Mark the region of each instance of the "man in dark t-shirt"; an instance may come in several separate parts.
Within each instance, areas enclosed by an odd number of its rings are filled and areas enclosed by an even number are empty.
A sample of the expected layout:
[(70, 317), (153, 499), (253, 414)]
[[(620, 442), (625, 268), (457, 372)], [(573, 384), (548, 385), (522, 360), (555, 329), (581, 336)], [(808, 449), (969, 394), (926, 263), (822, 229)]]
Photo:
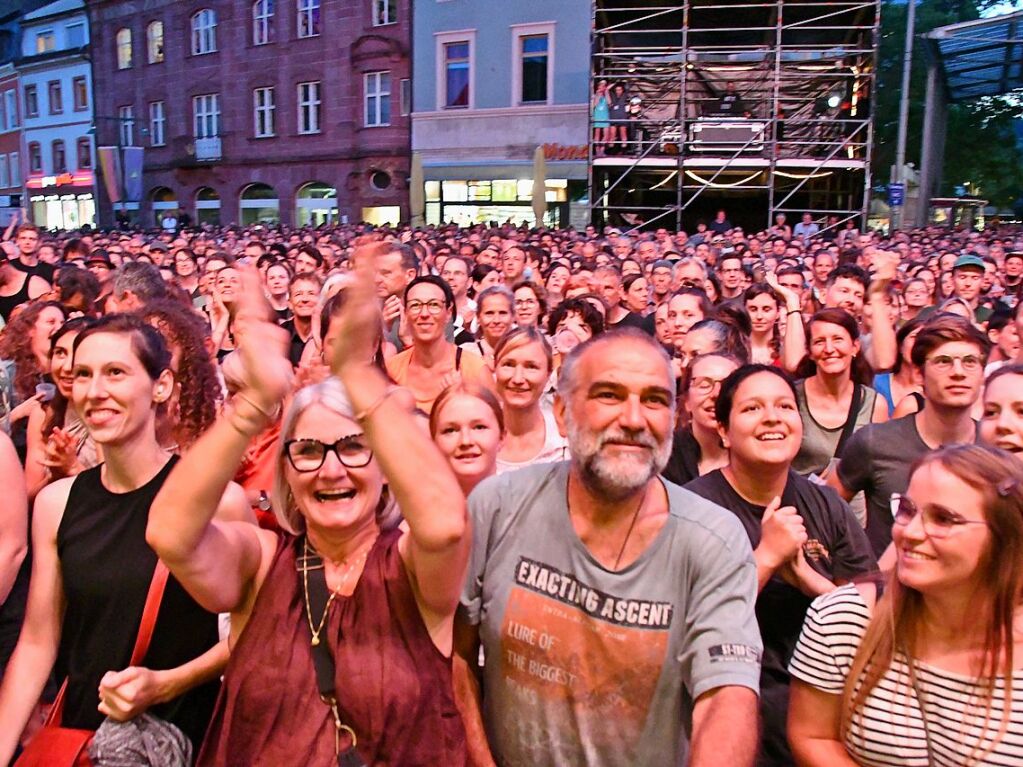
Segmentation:
[(918, 335), (911, 352), (912, 363), (920, 372), (925, 403), (923, 409), (915, 414), (889, 422), (869, 425), (857, 431), (846, 443), (838, 456), (840, 463), (827, 481), (846, 501), (862, 490), (867, 502), (867, 534), (876, 556), (880, 557), (891, 542), (892, 514), (890, 508), (890, 495), (907, 491), (910, 467), (915, 460), (928, 451), (945, 445), (975, 442), (976, 426), (970, 415), (973, 407), (982, 390), (984, 369), (990, 348), (988, 338), (969, 321), (957, 315), (940, 314), (929, 320)]
[[(758, 593), (756, 612), (764, 646), (761, 680), (761, 712), (764, 722), (758, 767), (780, 767), (793, 763), (785, 736), (785, 719), (788, 707), (789, 674), (786, 670), (812, 599), (775, 573)], [(802, 551), (808, 565), (831, 582), (839, 584), (876, 569), (877, 565), (866, 536), (848, 506), (830, 488), (818, 486), (790, 470), (780, 505), (794, 507), (805, 525), (807, 539)], [(765, 507), (750, 503), (734, 488), (721, 470), (716, 470), (687, 483), (684, 488), (734, 513), (743, 526), (754, 549), (759, 546)]]

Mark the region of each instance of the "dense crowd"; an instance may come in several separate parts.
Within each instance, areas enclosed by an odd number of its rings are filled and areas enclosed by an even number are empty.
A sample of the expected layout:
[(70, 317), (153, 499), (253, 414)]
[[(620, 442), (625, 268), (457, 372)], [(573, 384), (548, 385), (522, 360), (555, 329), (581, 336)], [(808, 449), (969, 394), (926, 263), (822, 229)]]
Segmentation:
[(101, 765), (791, 765), (1020, 765), (1023, 748), (1023, 462), (1023, 229), (994, 226), (981, 231), (930, 228), (884, 235), (812, 220), (746, 233), (722, 211), (690, 232), (547, 229), (494, 224), (471, 227), (241, 227), (48, 234), (13, 221), (0, 244), (0, 487), (0, 763)]

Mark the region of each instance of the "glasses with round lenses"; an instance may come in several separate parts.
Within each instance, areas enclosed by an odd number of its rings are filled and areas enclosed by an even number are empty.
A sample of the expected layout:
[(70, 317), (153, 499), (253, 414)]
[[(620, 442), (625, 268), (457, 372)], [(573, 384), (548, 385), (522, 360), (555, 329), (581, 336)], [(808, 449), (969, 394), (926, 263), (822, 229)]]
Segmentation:
[(891, 496), (890, 507), (893, 517), (894, 525), (905, 526), (911, 523), (918, 515), (922, 515), (922, 525), (925, 532), (929, 537), (938, 539), (947, 537), (954, 531), (967, 525), (979, 524), (986, 525), (986, 520), (968, 520), (953, 511), (937, 506), (921, 512), (919, 508), (913, 501), (903, 494), (896, 493)]
[(975, 355), (954, 356), (950, 355), (936, 355), (927, 360), (937, 371), (946, 372), (952, 369), (956, 361), (959, 361), (964, 371), (973, 372), (979, 370), (984, 361), (980, 357)]
[(333, 452), (343, 466), (347, 468), (360, 468), (366, 466), (372, 458), (373, 454), (363, 435), (357, 435), (342, 438), (330, 445), (313, 439), (301, 439), (291, 440), (285, 443), (285, 449), (289, 462), (297, 472), (311, 472), (320, 469), (324, 463), (328, 452)]

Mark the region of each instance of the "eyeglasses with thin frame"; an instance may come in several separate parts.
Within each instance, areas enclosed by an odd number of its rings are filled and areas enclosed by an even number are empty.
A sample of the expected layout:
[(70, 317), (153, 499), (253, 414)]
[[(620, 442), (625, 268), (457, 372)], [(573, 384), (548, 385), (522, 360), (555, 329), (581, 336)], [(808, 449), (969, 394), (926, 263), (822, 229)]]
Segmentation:
[(952, 510), (937, 505), (921, 511), (917, 505), (904, 494), (896, 493), (891, 495), (890, 506), (894, 524), (901, 526), (909, 525), (918, 515), (922, 515), (922, 527), (929, 538), (940, 539), (947, 537), (956, 530), (962, 529), (968, 525), (987, 525), (986, 520), (968, 520)]
[(934, 355), (926, 360), (939, 372), (949, 372), (957, 361), (960, 363), (963, 370), (969, 372), (974, 372), (980, 369), (983, 364), (982, 358), (976, 355), (964, 355), (957, 356), (941, 354), (943, 355)]
[(420, 301), (410, 301), (406, 306), (407, 313), (417, 315), (425, 311), (434, 316), (439, 316), (445, 310), (446, 306), (445, 302), (437, 301), (422, 302)]
[(341, 438), (331, 445), (312, 439), (294, 439), (284, 443), (285, 452), (291, 465), (296, 471), (304, 473), (319, 470), (325, 462), (328, 452), (333, 452), (343, 466), (347, 468), (362, 468), (372, 460), (373, 452), (366, 442), (364, 435), (358, 434)]
[(719, 379), (707, 376), (693, 377), (690, 383), (690, 390), (699, 395), (704, 396), (713, 392), (719, 388), (724, 378)]

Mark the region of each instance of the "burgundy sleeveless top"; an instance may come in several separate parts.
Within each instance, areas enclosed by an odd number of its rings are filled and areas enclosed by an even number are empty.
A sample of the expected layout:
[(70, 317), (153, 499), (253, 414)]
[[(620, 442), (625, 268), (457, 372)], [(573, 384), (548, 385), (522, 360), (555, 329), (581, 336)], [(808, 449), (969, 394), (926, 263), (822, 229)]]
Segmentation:
[[(465, 731), (454, 702), (450, 659), (443, 656), (433, 643), (420, 614), (398, 549), (399, 529), (383, 533), (371, 549), (353, 595), (334, 599), (323, 633), (336, 661), (336, 687), (342, 721), (354, 729), (358, 737), (357, 749), (369, 767), (464, 766), (467, 760)], [(230, 657), (217, 707), (198, 761), (199, 766), (226, 765), (244, 767), (295, 765), (314, 767), (335, 765), (333, 720), (328, 706), (319, 699), (311, 651), (310, 632), (303, 599), (302, 574), (296, 571), (296, 538), (282, 537), (275, 558), (259, 593), (251, 616)]]

